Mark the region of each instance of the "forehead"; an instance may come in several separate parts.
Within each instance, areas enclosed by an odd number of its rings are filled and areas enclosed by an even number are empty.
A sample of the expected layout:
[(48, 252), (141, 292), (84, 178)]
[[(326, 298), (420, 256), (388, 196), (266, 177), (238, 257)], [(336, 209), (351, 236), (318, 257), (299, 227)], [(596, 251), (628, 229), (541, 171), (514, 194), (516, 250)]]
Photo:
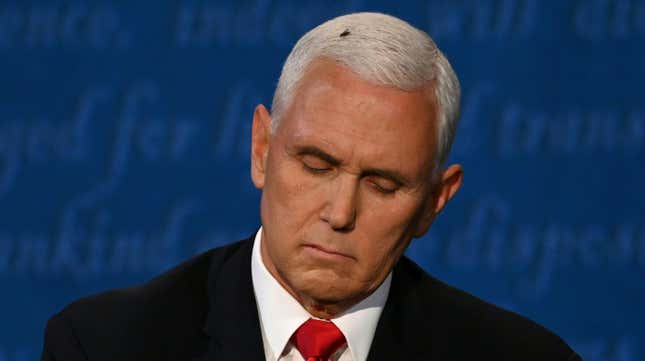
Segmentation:
[(432, 163), (435, 153), (437, 136), (436, 121), (436, 103), (430, 87), (413, 91), (405, 91), (393, 87), (379, 85), (362, 79), (346, 68), (330, 60), (323, 59), (312, 62), (299, 84), (290, 107), (284, 115), (278, 131), (292, 142), (305, 143), (314, 143), (344, 160), (357, 160), (369, 166), (381, 165), (413, 173), (422, 171)]

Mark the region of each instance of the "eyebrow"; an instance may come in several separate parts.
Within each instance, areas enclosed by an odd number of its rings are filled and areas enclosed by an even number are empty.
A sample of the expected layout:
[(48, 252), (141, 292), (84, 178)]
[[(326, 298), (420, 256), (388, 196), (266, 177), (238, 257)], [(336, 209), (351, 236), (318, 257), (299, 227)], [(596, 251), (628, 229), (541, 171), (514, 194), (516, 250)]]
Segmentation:
[[(300, 146), (296, 147), (296, 154), (300, 156), (309, 155), (317, 157), (327, 162), (333, 166), (338, 166), (343, 162), (319, 148), (318, 147), (309, 145), (310, 146)], [(369, 176), (373, 175), (389, 179), (401, 185), (406, 185), (411, 183), (406, 176), (397, 171), (377, 168), (368, 168), (362, 172), (363, 176)]]

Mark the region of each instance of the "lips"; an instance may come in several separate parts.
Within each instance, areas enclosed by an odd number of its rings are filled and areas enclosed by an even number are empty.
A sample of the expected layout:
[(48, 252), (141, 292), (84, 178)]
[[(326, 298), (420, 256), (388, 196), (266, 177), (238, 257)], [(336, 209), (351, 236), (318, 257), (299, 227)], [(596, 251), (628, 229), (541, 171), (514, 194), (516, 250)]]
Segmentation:
[(351, 255), (318, 245), (312, 244), (305, 244), (304, 247), (316, 253), (318, 253), (323, 256), (328, 255), (326, 256), (332, 257), (355, 258), (351, 256)]

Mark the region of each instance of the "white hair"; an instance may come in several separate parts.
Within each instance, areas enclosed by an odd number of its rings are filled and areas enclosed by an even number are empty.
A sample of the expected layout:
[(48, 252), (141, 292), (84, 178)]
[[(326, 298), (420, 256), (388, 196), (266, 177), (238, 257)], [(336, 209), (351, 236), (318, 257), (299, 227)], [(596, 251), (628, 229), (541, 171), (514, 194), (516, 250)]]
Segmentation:
[(459, 116), (460, 96), (460, 87), (459, 82), (451, 66), (434, 42), (425, 32), (415, 28), (403, 20), (385, 14), (364, 12), (346, 15), (332, 19), (314, 28), (299, 39), (286, 60), (274, 94), (272, 105), (272, 132), (277, 129), (283, 112), (290, 106), (295, 91), (309, 64), (315, 59), (323, 57), (331, 59), (342, 64), (358, 75), (361, 79), (406, 90), (415, 90), (432, 84), (438, 107), (438, 133), (435, 169), (446, 161), (454, 137)]

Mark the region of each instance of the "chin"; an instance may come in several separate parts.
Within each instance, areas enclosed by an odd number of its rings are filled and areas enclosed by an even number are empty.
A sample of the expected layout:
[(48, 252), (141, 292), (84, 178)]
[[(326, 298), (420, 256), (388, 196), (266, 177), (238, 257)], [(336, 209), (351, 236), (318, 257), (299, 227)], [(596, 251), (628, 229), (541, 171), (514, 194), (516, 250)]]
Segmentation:
[(310, 294), (312, 299), (319, 301), (321, 303), (338, 303), (346, 300), (351, 297), (351, 293), (346, 290), (342, 290), (331, 288), (327, 290), (317, 290)]
[(358, 296), (359, 292), (355, 292), (351, 289), (346, 287), (340, 287), (336, 284), (324, 283), (308, 283), (306, 288), (302, 289), (301, 295), (317, 304), (326, 305), (340, 304), (350, 302)]

